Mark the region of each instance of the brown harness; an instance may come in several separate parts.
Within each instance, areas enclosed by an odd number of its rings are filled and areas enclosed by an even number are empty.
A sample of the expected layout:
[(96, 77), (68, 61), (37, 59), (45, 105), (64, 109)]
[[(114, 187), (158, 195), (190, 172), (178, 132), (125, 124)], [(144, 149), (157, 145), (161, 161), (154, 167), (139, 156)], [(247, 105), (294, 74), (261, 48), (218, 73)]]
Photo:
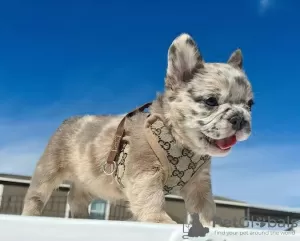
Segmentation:
[(105, 165), (104, 168), (104, 172), (108, 175), (112, 175), (116, 169), (117, 166), (115, 160), (116, 162), (116, 157), (118, 153), (120, 150), (120, 144), (124, 134), (125, 130), (124, 126), (127, 118), (132, 116), (138, 112), (142, 112), (147, 108), (151, 106), (152, 102), (149, 102), (139, 107), (128, 113), (123, 117), (118, 126), (113, 141), (110, 152)]

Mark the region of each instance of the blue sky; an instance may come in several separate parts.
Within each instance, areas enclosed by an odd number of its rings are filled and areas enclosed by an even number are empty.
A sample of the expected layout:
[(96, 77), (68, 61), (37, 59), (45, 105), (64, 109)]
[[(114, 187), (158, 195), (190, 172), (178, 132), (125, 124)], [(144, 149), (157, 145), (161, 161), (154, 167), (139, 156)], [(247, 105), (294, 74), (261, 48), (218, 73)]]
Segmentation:
[(149, 1), (145, 4), (140, 1), (76, 1), (59, 1), (55, 0), (35, 1), (1, 1), (0, 17), (0, 172), (31, 175), (38, 160), (50, 136), (63, 119), (73, 115), (82, 114), (123, 113), (154, 98), (157, 92), (163, 90), (167, 59), (167, 49), (174, 38), (183, 31), (191, 34), (197, 42), (205, 60), (209, 62), (224, 62), (237, 47), (241, 47), (244, 57), (244, 66), (254, 89), (256, 103), (253, 110), (253, 134), (247, 142), (239, 143), (227, 158), (216, 158), (213, 162), (213, 193), (258, 204), (280, 205), (300, 207), (300, 193), (297, 189), (300, 178), (300, 167), (298, 151), (300, 147), (300, 111), (298, 99), (300, 86), (299, 57), (300, 50), (299, 13), (300, 2), (296, 0), (240, 0), (190, 1), (184, 5), (182, 1)]

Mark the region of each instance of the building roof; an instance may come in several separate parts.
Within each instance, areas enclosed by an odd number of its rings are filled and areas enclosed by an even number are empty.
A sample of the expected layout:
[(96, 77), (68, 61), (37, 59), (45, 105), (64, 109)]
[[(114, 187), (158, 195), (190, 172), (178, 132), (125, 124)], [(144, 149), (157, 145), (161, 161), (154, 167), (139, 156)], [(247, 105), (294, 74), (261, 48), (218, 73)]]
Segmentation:
[[(12, 174), (8, 174), (0, 173), (0, 181), (12, 182), (17, 183), (30, 184), (31, 178), (31, 176), (20, 175)], [(59, 186), (62, 187), (70, 187), (70, 182), (66, 181), (65, 181)]]
[(30, 180), (31, 178), (30, 176), (18, 175), (12, 174), (8, 174), (0, 173), (0, 178), (4, 177), (5, 178), (21, 179), (26, 180)]
[[(246, 202), (232, 199), (220, 196), (214, 196), (215, 203), (217, 204), (233, 206), (240, 207), (252, 208), (269, 210), (276, 211), (294, 213), (300, 214), (300, 208), (295, 208), (276, 206), (270, 206), (262, 205), (250, 204)], [(30, 184), (31, 177), (29, 176), (10, 174), (6, 174), (0, 173), (0, 181), (12, 182), (19, 183)], [(179, 196), (173, 195), (167, 195), (167, 197), (180, 200), (183, 200), (183, 198)], [(69, 188), (70, 186), (70, 182), (62, 182), (64, 183), (59, 186)]]
[[(232, 206), (239, 207), (247, 208), (251, 208), (267, 210), (276, 211), (281, 212), (294, 213), (300, 214), (300, 208), (295, 208), (280, 206), (271, 206), (256, 204), (252, 204), (245, 202), (239, 201), (235, 201), (235, 200), (222, 197), (218, 196), (214, 196), (214, 200), (216, 204)], [(168, 195), (169, 198), (171, 198), (183, 200), (183, 198), (179, 196), (172, 195)]]
[(246, 203), (246, 202), (238, 200), (228, 198), (220, 196), (216, 196), (215, 194), (214, 198), (215, 200), (224, 201), (234, 202), (241, 203)]

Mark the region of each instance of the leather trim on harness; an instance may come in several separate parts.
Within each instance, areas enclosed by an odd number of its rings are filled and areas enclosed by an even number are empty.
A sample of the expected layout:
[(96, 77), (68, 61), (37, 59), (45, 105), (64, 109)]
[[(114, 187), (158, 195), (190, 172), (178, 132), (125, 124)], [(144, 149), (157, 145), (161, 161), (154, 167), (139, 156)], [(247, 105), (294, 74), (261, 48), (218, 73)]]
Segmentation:
[(149, 102), (139, 107), (128, 113), (123, 117), (118, 126), (113, 141), (110, 152), (104, 167), (104, 172), (108, 175), (112, 175), (115, 171), (117, 166), (115, 162), (116, 157), (118, 153), (120, 150), (120, 144), (124, 134), (125, 130), (124, 126), (127, 118), (130, 117), (138, 112), (142, 112), (147, 108), (151, 106), (152, 102)]

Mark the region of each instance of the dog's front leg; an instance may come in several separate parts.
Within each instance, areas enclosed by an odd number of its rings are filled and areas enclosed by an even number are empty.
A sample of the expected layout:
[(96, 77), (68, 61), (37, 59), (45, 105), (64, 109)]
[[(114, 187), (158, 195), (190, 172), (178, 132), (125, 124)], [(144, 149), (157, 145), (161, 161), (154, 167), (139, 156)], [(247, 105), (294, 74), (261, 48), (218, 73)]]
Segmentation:
[(129, 201), (131, 211), (138, 221), (145, 222), (162, 223), (175, 224), (176, 222), (171, 219), (164, 209), (165, 200), (162, 183), (162, 179), (160, 173), (149, 172), (147, 173), (142, 173), (129, 182), (131, 183), (126, 189), (126, 194)]
[(209, 168), (200, 172), (196, 178), (191, 183), (187, 183), (183, 190), (181, 194), (184, 199), (187, 211), (191, 214), (195, 214), (195, 213), (199, 214), (200, 220), (203, 226), (211, 226), (216, 213), (216, 206), (213, 198), (211, 184), (210, 172)]
[(211, 193), (204, 198), (199, 198), (201, 194), (196, 195), (192, 198), (195, 198), (195, 201), (198, 197), (198, 202), (191, 202), (187, 205), (187, 209), (190, 214), (197, 213), (199, 214), (200, 221), (202, 224), (202, 225), (207, 227), (213, 225), (213, 220), (215, 216), (216, 212), (216, 206)]

